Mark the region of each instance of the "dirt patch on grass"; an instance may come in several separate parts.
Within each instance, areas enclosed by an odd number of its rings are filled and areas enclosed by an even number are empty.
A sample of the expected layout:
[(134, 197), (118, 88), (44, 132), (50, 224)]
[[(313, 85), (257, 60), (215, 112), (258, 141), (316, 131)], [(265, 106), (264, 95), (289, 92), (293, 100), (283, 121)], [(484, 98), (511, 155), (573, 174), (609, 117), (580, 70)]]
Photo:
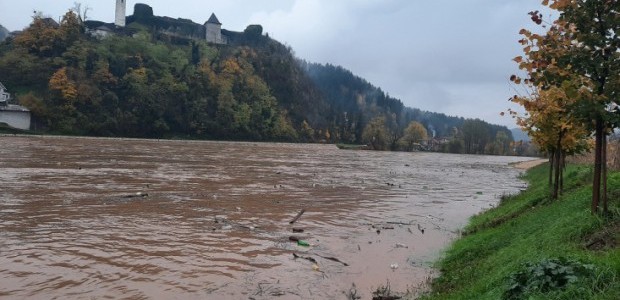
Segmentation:
[(600, 251), (617, 248), (620, 237), (620, 220), (616, 220), (616, 221), (606, 226), (600, 230), (592, 234), (585, 237), (584, 246), (589, 250), (596, 251)]

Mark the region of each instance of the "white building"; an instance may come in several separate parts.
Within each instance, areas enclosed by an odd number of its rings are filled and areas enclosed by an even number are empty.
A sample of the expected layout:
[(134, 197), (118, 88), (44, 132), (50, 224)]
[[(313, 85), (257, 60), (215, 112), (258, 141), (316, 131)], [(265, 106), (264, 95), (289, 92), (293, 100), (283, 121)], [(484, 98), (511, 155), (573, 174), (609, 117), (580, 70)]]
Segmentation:
[(30, 111), (26, 108), (22, 106), (9, 104), (10, 95), (7, 91), (4, 85), (0, 81), (0, 123), (5, 123), (11, 127), (26, 130), (30, 130), (31, 116)]
[(90, 35), (99, 39), (102, 39), (114, 34), (114, 33), (113, 29), (105, 25), (103, 25), (94, 29), (88, 30), (88, 33), (90, 33)]
[(10, 95), (7, 91), (6, 89), (0, 81), (0, 105), (3, 105), (4, 103), (5, 107), (8, 103), (9, 98), (10, 100)]

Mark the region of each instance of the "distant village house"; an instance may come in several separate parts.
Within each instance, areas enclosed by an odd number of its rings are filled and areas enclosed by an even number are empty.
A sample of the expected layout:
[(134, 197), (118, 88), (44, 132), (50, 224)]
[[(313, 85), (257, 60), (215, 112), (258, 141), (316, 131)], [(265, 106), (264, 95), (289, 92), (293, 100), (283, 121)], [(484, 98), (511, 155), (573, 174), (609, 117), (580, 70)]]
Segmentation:
[(19, 105), (9, 104), (9, 101), (11, 98), (5, 86), (0, 82), (0, 123), (3, 123), (11, 127), (24, 130), (30, 130), (31, 116), (30, 111), (26, 108)]
[(6, 106), (7, 105), (10, 98), (10, 95), (7, 91), (3, 84), (0, 81), (0, 105)]

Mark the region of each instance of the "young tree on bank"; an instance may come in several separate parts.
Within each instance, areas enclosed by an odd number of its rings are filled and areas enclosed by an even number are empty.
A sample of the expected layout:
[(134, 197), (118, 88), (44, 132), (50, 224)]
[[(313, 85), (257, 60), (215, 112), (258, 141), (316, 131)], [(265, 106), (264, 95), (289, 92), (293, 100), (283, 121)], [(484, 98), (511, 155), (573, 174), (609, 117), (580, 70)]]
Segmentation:
[[(602, 212), (606, 213), (608, 209), (606, 192), (606, 140), (608, 132), (617, 127), (619, 111), (617, 104), (618, 91), (620, 87), (620, 36), (620, 2), (615, 0), (588, 1), (584, 0), (543, 0), (542, 4), (559, 12), (559, 18), (551, 24), (544, 24), (544, 28), (550, 26), (545, 36), (534, 34), (524, 29), (521, 33), (526, 37), (520, 42), (525, 46), (524, 51), (526, 59), (519, 57), (515, 58), (521, 69), (526, 71), (528, 77), (523, 82), (534, 85), (538, 90), (548, 90), (553, 87), (561, 88), (571, 100), (562, 104), (566, 114), (573, 118), (566, 126), (582, 126), (595, 134), (595, 156), (591, 213), (598, 213), (602, 202)], [(533, 21), (539, 25), (543, 24), (542, 15), (536, 11), (530, 13)], [(517, 84), (521, 82), (521, 78), (514, 76), (510, 78)]]

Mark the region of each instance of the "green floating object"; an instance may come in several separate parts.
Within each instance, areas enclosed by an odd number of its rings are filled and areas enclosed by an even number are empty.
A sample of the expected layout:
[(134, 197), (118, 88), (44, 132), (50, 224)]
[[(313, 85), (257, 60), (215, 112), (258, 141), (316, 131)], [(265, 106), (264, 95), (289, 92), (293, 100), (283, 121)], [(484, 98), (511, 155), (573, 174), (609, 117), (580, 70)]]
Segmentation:
[(302, 240), (298, 240), (297, 243), (300, 246), (308, 247), (311, 245), (306, 241)]

